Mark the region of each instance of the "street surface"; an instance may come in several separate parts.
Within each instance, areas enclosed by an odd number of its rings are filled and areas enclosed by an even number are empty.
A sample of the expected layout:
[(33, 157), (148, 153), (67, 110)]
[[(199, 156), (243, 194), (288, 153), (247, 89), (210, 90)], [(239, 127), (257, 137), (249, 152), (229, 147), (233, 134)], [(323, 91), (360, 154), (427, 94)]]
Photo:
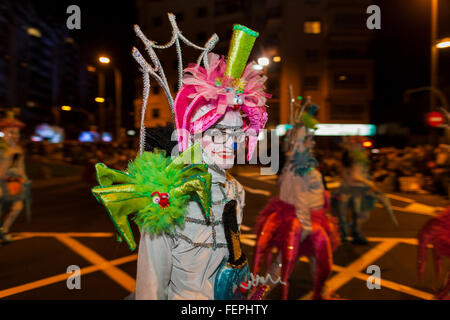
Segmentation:
[[(32, 222), (28, 225), (23, 213), (13, 227), (15, 242), (0, 247), (0, 299), (123, 299), (134, 291), (137, 253), (130, 252), (126, 244), (116, 242), (113, 226), (102, 206), (96, 202), (90, 191), (92, 186), (76, 177), (62, 177), (36, 183), (33, 190)], [(417, 231), (438, 210), (450, 205), (448, 201), (434, 195), (389, 194), (400, 225), (397, 229), (382, 208), (377, 208), (363, 229), (371, 243), (367, 246), (343, 245), (335, 251), (333, 272), (326, 284), (326, 291), (334, 293), (343, 299), (430, 299), (441, 282), (437, 280), (433, 267), (431, 253), (428, 253), (426, 270), (423, 282), (419, 281), (416, 269)], [(256, 169), (239, 168), (235, 176), (244, 185), (246, 192), (246, 205), (243, 223), (241, 227), (244, 250), (252, 267), (255, 236), (252, 229), (258, 212), (277, 191), (276, 176), (260, 176)], [(307, 262), (303, 258), (296, 266), (291, 278), (289, 299), (308, 299), (312, 288), (312, 280)], [(81, 289), (68, 290), (66, 282), (68, 277), (67, 268), (72, 265), (79, 266), (81, 270)], [(366, 272), (368, 265), (378, 265), (381, 271), (381, 289), (368, 289), (366, 282), (369, 276)], [(270, 299), (279, 299), (282, 295), (277, 287), (270, 295)], [(139, 238), (135, 228), (135, 238)], [(445, 268), (450, 268), (447, 260)]]

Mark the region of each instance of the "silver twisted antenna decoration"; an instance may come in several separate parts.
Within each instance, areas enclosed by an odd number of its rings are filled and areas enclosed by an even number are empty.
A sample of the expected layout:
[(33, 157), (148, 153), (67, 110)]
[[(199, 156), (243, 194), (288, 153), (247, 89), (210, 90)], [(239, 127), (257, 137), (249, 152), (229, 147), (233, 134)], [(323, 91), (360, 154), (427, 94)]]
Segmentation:
[(300, 122), (300, 118), (306, 107), (312, 105), (311, 98), (307, 95), (306, 99), (303, 104), (295, 99), (293, 92), (292, 85), (289, 85), (290, 106), (290, 123), (294, 126), (299, 120)]
[(141, 114), (140, 133), (140, 142), (139, 153), (142, 154), (145, 146), (145, 125), (144, 123), (147, 104), (150, 93), (151, 84), (150, 80), (152, 76), (162, 88), (168, 101), (173, 121), (175, 121), (174, 106), (174, 100), (169, 87), (165, 73), (154, 49), (158, 49), (163, 50), (171, 47), (175, 44), (178, 60), (178, 90), (180, 90), (182, 85), (182, 79), (183, 65), (181, 48), (180, 44), (180, 40), (192, 48), (202, 51), (197, 61), (198, 66), (203, 61), (204, 67), (208, 69), (207, 55), (215, 46), (219, 39), (217, 35), (213, 34), (206, 43), (204, 47), (199, 46), (193, 43), (183, 36), (177, 25), (175, 15), (168, 12), (168, 18), (172, 27), (172, 37), (170, 41), (162, 45), (158, 45), (153, 41), (148, 39), (141, 30), (138, 25), (134, 26), (135, 33), (142, 41), (151, 60), (151, 64), (147, 62), (136, 47), (133, 47), (132, 52), (133, 57), (138, 63), (143, 74), (143, 94)]
[(296, 130), (303, 127), (304, 125), (303, 121), (301, 117), (306, 108), (312, 105), (311, 97), (307, 96), (303, 103), (299, 101), (294, 97), (292, 85), (289, 85), (290, 110), (290, 124), (292, 125), (292, 129), (288, 131), (287, 135), (286, 135), (288, 143), (287, 142), (288, 154), (292, 152), (296, 147), (297, 144), (302, 142), (296, 140)]

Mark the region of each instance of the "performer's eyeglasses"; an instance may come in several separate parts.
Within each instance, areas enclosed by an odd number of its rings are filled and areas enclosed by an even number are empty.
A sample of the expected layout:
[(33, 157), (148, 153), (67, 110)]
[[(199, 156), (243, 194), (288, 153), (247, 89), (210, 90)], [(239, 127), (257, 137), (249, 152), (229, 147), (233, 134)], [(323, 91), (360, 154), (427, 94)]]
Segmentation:
[(233, 141), (237, 143), (241, 143), (244, 142), (246, 134), (245, 134), (244, 130), (240, 129), (236, 130), (228, 129), (211, 129), (213, 130), (208, 130), (205, 134), (210, 136), (213, 143), (218, 144), (222, 144), (226, 143), (229, 139), (231, 137), (233, 137)]

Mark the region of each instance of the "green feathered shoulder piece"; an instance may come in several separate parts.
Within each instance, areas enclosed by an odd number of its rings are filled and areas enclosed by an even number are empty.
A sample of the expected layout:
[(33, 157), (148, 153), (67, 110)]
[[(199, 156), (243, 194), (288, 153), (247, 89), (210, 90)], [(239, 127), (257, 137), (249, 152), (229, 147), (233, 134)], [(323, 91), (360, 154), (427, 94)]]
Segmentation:
[(104, 205), (116, 228), (120, 238), (126, 241), (131, 250), (135, 250), (136, 246), (128, 220), (128, 215), (134, 214), (133, 219), (142, 232), (146, 232), (152, 235), (172, 234), (177, 227), (183, 228), (185, 220), (186, 208), (190, 200), (198, 201), (204, 211), (206, 219), (209, 219), (211, 203), (211, 176), (208, 172), (207, 164), (195, 164), (194, 158), (201, 153), (200, 145), (196, 144), (174, 159), (167, 157), (164, 151), (145, 152), (129, 163), (127, 171), (123, 172), (112, 169), (103, 164), (96, 164), (97, 178), (100, 186), (93, 188), (92, 191), (98, 201)]

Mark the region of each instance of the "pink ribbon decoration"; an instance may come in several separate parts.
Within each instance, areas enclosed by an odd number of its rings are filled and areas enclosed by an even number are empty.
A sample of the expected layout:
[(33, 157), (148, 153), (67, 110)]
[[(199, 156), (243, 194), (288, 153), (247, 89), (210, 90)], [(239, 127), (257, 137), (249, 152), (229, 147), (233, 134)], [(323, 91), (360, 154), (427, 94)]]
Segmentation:
[[(250, 160), (256, 147), (259, 131), (263, 129), (267, 121), (267, 115), (264, 104), (271, 95), (264, 92), (264, 84), (267, 78), (262, 71), (253, 69), (254, 62), (248, 63), (240, 79), (237, 80), (225, 77), (226, 63), (224, 58), (209, 52), (208, 57), (208, 69), (196, 64), (191, 64), (184, 70), (183, 85), (176, 97), (174, 104), (176, 127), (185, 133), (178, 136), (180, 152), (188, 147), (187, 133), (193, 134), (194, 128), (191, 119), (197, 109), (208, 104), (212, 109), (194, 121), (201, 123), (202, 133), (219, 121), (227, 110), (238, 108), (247, 116), (243, 118), (245, 131), (250, 133), (247, 159)], [(242, 101), (242, 104), (236, 104), (236, 98)], [(238, 88), (234, 87), (238, 81)]]

